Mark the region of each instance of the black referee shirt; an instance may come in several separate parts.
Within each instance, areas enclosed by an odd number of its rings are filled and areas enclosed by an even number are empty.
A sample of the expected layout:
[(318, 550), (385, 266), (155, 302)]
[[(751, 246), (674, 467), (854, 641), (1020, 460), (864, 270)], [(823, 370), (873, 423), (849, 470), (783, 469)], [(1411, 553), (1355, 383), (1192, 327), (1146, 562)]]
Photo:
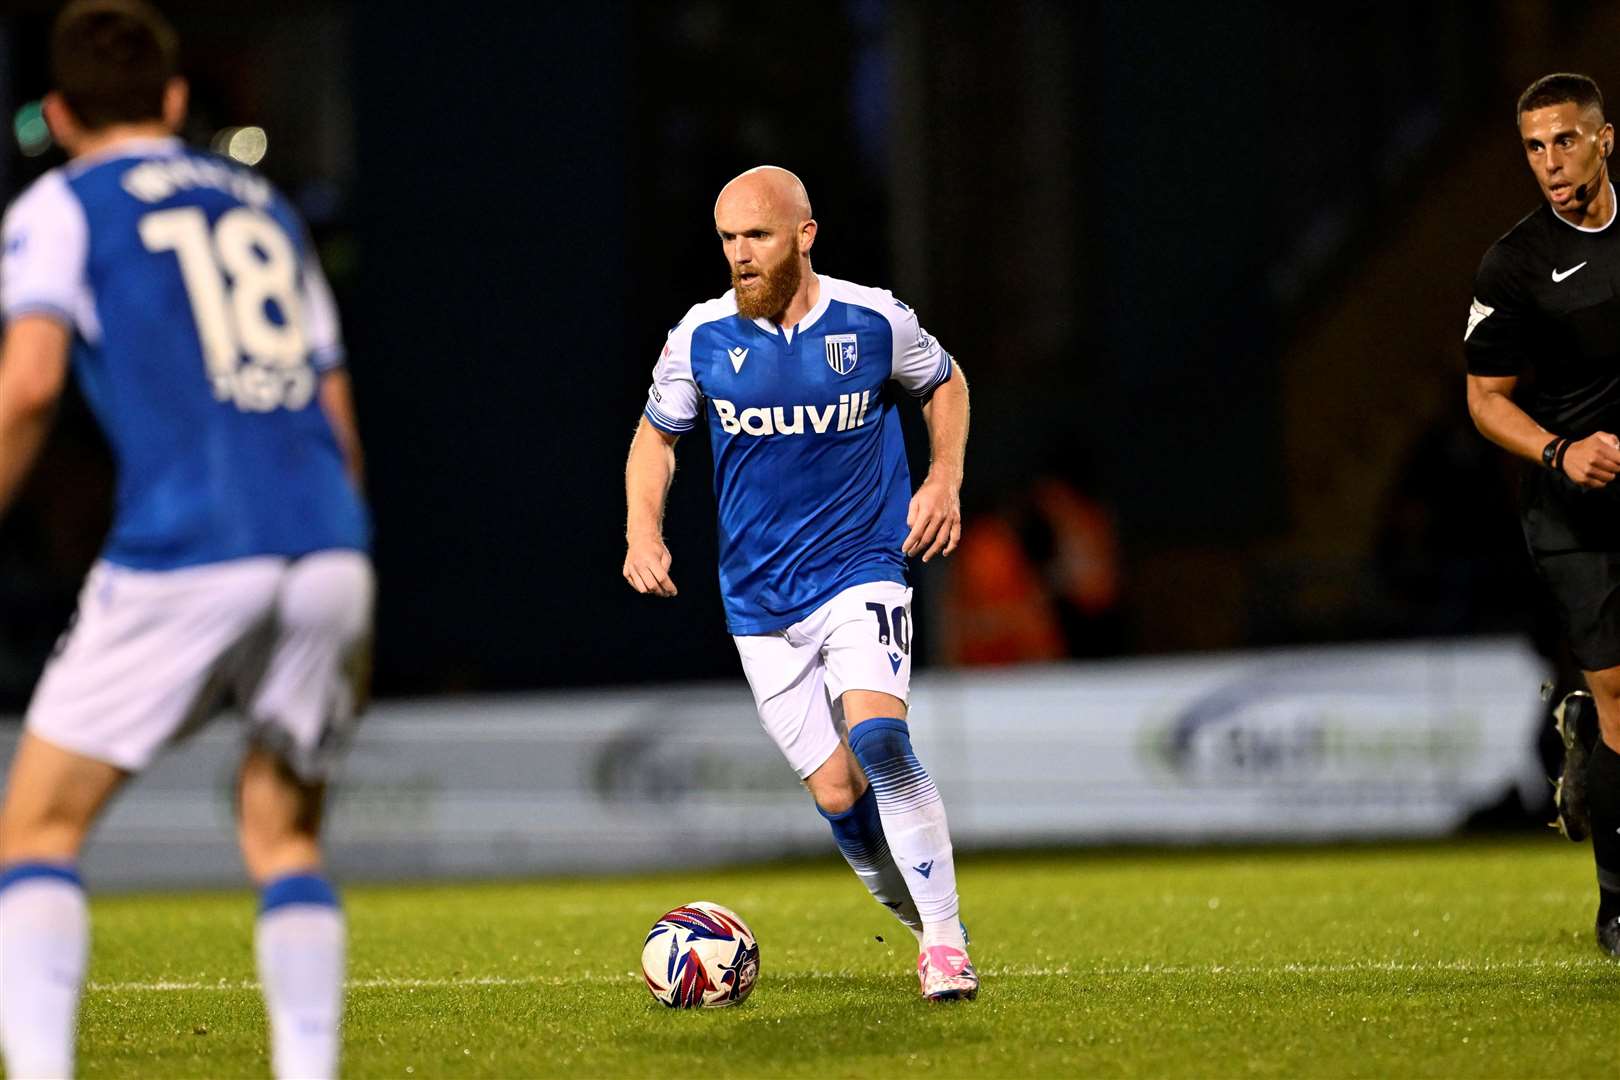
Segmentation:
[[(1478, 270), (1465, 336), (1468, 372), (1480, 376), (1520, 376), (1515, 402), (1550, 433), (1580, 439), (1600, 430), (1620, 435), (1620, 221), (1613, 219), (1602, 229), (1584, 229), (1567, 223), (1544, 203), (1489, 248)], [(1620, 481), (1592, 494), (1541, 468), (1538, 481), (1525, 486), (1526, 531), (1533, 547), (1541, 550), (1620, 549)]]

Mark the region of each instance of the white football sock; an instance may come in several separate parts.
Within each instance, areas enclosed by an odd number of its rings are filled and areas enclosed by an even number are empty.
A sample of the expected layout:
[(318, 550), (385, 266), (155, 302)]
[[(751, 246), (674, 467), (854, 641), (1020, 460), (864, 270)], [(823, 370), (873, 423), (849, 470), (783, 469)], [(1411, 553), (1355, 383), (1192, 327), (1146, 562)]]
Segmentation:
[(928, 924), (920, 940), (920, 946), (924, 949), (940, 946), (946, 946), (966, 952), (967, 944), (960, 920), (955, 917), (945, 921)]
[(335, 894), (324, 880), (312, 875), (298, 875), (273, 881), (265, 890), (256, 929), (256, 956), (270, 1024), (273, 1074), (280, 1079), (336, 1077), (339, 1057), (345, 962), (345, 922)]
[(931, 778), (912, 752), (906, 722), (891, 718), (876, 718), (859, 723), (850, 738), (850, 746), (863, 766), (876, 797), (885, 837), (927, 931), (936, 924), (956, 923), (959, 910), (952, 847), (943, 803)]
[(73, 1073), (77, 1008), (87, 963), (89, 926), (84, 890), (72, 869), (51, 863), (15, 864), (0, 875), (0, 1048), (9, 1077), (70, 1077)]

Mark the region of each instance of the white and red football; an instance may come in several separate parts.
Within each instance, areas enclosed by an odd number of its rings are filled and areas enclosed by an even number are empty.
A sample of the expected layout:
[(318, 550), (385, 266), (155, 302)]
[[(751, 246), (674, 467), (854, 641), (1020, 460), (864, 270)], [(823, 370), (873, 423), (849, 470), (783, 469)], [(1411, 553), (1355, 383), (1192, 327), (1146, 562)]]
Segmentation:
[(751, 930), (734, 911), (712, 902), (697, 901), (667, 912), (653, 926), (645, 939), (641, 969), (653, 998), (671, 1008), (723, 1007), (743, 1002), (753, 988), (759, 969), (759, 947)]

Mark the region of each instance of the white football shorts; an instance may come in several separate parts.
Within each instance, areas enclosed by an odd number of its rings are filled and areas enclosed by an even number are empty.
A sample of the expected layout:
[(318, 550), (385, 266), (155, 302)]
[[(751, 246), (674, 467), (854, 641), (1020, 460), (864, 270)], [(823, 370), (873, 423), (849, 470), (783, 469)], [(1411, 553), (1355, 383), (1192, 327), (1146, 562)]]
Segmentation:
[(830, 759), (845, 734), (841, 697), (849, 689), (883, 692), (908, 702), (912, 664), (912, 589), (896, 582), (875, 582), (847, 588), (807, 617), (782, 630), (760, 635), (733, 635), (764, 727), (802, 780)]
[(26, 728), (53, 744), (132, 772), (142, 770), (162, 748), (192, 732), (233, 705), (247, 719), (249, 741), (277, 753), (306, 782), (322, 779), (344, 745), (363, 702), (369, 665), (374, 579), (370, 559), (357, 551), (332, 549), (298, 558), (256, 557), (166, 571), (137, 570), (102, 561), (93, 567), (82, 589), (76, 614), (37, 686), (26, 716)]

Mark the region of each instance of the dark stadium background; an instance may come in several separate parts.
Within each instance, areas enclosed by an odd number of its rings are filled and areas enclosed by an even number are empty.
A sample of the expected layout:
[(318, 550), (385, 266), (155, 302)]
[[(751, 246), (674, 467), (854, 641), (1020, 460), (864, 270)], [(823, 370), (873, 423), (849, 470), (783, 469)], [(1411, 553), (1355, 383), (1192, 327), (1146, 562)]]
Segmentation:
[[(1205, 8), (1041, 2), (953, 5), (852, 0), (809, 8), (722, 2), (569, 5), (215, 4), (170, 0), (194, 85), (193, 142), (231, 125), (261, 125), (270, 139), (263, 166), (310, 218), (343, 309), (369, 459), (381, 583), (377, 690), (392, 695), (731, 676), (739, 672), (716, 599), (707, 451), (700, 436), (685, 443), (667, 525), (681, 597), (660, 604), (622, 584), (622, 459), (663, 334), (691, 304), (726, 287), (708, 216), (718, 186), (748, 165), (777, 162), (801, 173), (819, 217), (818, 270), (893, 288), (962, 361), (975, 393), (965, 504), (970, 515), (1003, 514), (1025, 529), (1031, 478), (1052, 475), (1112, 514), (1121, 593), (1065, 646), (1070, 652), (1142, 654), (1269, 644), (1529, 629), (1532, 619), (1506, 463), (1467, 427), (1458, 343), (1478, 255), (1538, 198), (1509, 127), (1515, 93), (1547, 69), (1583, 69), (1620, 94), (1620, 5), (1484, 3), (1221, 4)], [(0, 530), (0, 706), (21, 706), (97, 547), (110, 491), (106, 460), (82, 406), (69, 402), (45, 464)], [(55, 4), (12, 1), (0, 16), (0, 114), (9, 120), (45, 90), (44, 37)], [(25, 156), (7, 128), (0, 179), (6, 201), (59, 156)], [(920, 605), (937, 616), (947, 568), (920, 575)], [(944, 658), (935, 633), (924, 660)]]

